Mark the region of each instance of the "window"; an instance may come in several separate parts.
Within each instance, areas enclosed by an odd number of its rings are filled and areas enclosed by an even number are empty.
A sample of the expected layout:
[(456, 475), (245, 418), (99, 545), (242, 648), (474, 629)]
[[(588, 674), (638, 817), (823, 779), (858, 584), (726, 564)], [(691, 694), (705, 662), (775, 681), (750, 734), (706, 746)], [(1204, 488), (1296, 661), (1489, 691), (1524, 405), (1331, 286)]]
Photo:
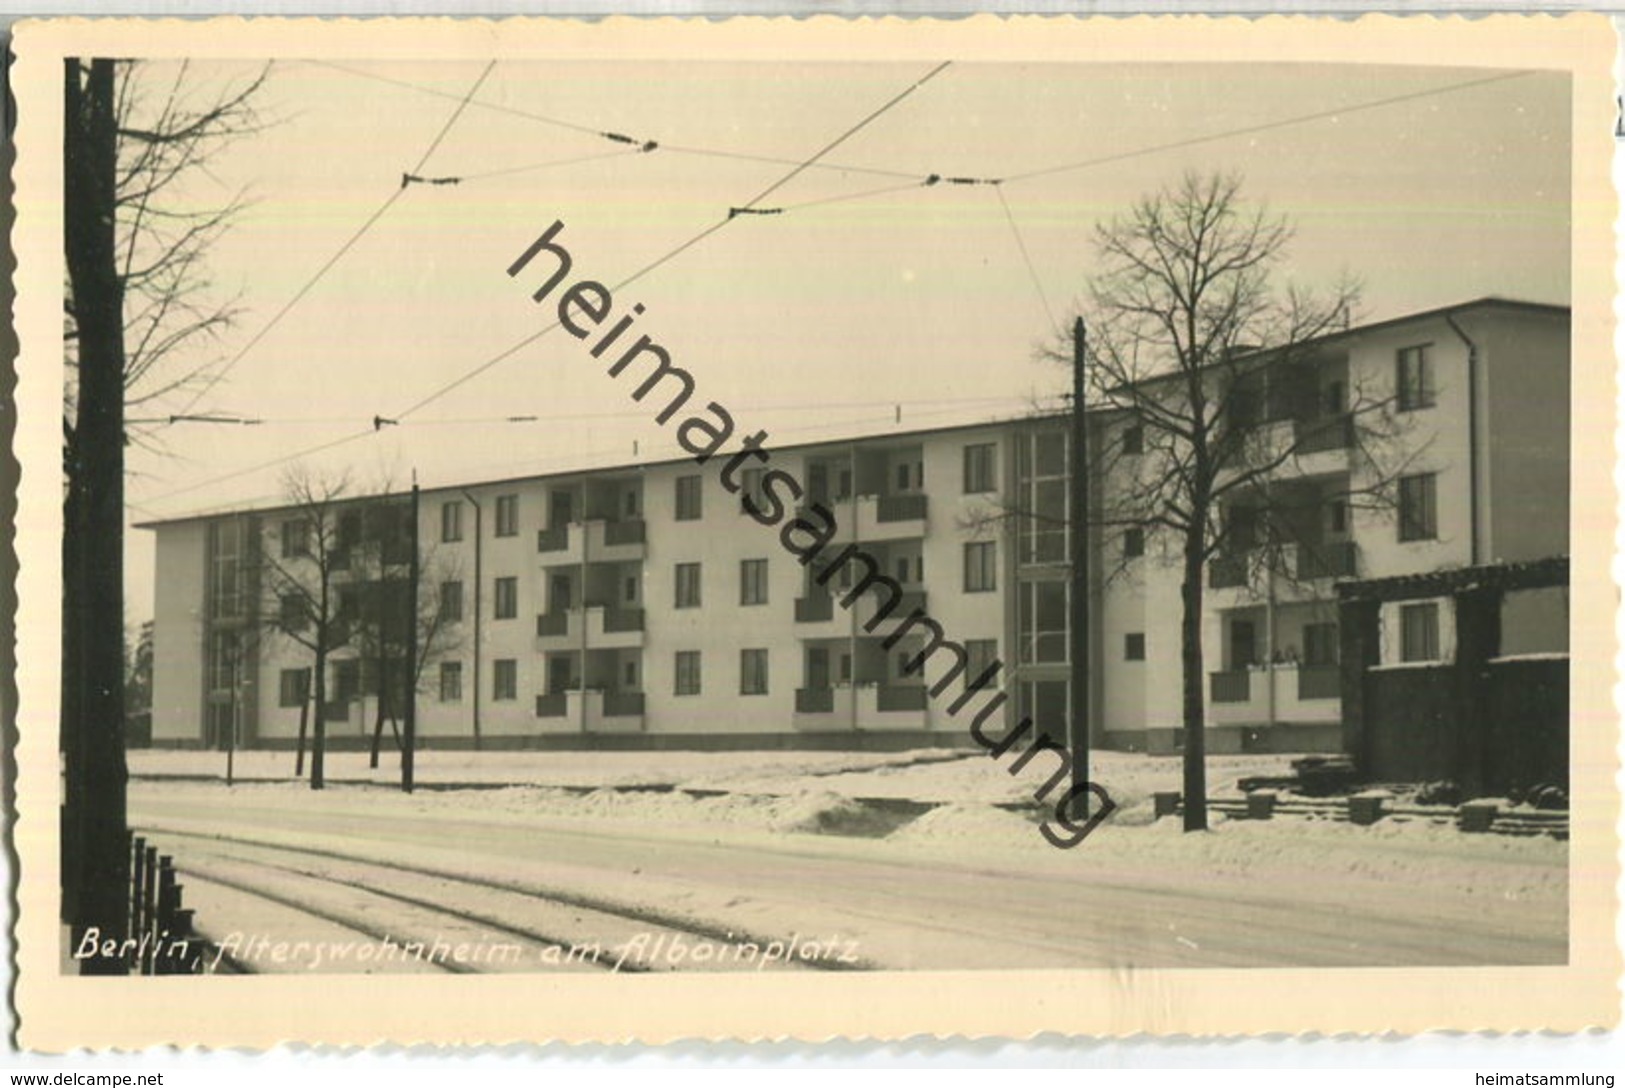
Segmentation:
[(1022, 436), (1017, 445), (1017, 503), (1027, 514), (1018, 521), (1018, 561), (1024, 564), (1064, 562), (1068, 553), (1067, 435), (1060, 431), (1043, 431)]
[(768, 693), (768, 651), (764, 649), (742, 649), (741, 653), (740, 678), (740, 691), (742, 695), (763, 695)]
[(1143, 632), (1124, 633), (1124, 660), (1131, 661), (1144, 661), (1146, 650), (1145, 636)]
[(964, 447), (964, 494), (976, 494), (996, 491), (996, 445), (991, 443), (968, 445)]
[(295, 593), (281, 596), (279, 604), (279, 625), (284, 632), (297, 633), (306, 630), (309, 625), (310, 613), (306, 600), (302, 595)]
[(513, 659), (498, 659), (493, 662), (493, 699), (499, 701), (509, 701), (517, 698), (517, 662)]
[(759, 467), (742, 469), (739, 494), (741, 511), (748, 513), (751, 508), (762, 512), (766, 507), (763, 485), (767, 469)]
[(1327, 528), (1330, 533), (1339, 535), (1347, 532), (1348, 520), (1348, 506), (1346, 502), (1341, 500), (1335, 500), (1328, 504)]
[(674, 694), (680, 696), (701, 694), (701, 656), (699, 651), (677, 651), (675, 655), (674, 684)]
[(1143, 556), (1145, 548), (1144, 529), (1137, 527), (1132, 527), (1124, 530), (1123, 543), (1123, 555), (1125, 559)]
[(337, 661), (335, 666), (332, 702), (345, 703), (357, 698), (361, 691), (360, 663), (354, 658)]
[(1406, 662), (1429, 661), (1439, 660), (1439, 627), (1437, 602), (1402, 605), (1400, 610), (1401, 628), (1401, 660)]
[(635, 605), (639, 598), (640, 578), (635, 575), (629, 575), (624, 578), (623, 585), (623, 603), (630, 605)]
[(451, 702), (460, 701), (462, 697), (462, 666), (460, 662), (442, 662), (440, 666), (439, 697), (442, 702)]
[(641, 504), (639, 491), (634, 488), (630, 487), (623, 493), (622, 502), (623, 516), (628, 519), (637, 519), (640, 515)]
[(494, 619), (500, 620), (516, 618), (518, 612), (517, 577), (498, 577), (494, 584)]
[(508, 537), (518, 535), (518, 495), (510, 494), (496, 497), (495, 514), (495, 536), (500, 537)]
[(1342, 414), (1345, 410), (1344, 384), (1340, 381), (1330, 381), (1324, 387), (1322, 393), (1322, 413), (1327, 416), (1337, 416)]
[(637, 660), (630, 659), (625, 661), (623, 670), (624, 684), (629, 690), (635, 690), (639, 683), (639, 664)]
[(441, 538), (443, 542), (456, 542), (462, 540), (462, 506), (461, 502), (454, 501), (443, 503), (441, 514)]
[(309, 523), (304, 520), (287, 520), (282, 522), (280, 531), (281, 543), (281, 554), (283, 558), (303, 557), (309, 555)]
[(461, 581), (447, 581), (441, 583), (439, 598), (439, 616), (442, 621), (450, 623), (461, 622), (463, 615), (463, 586)]
[(768, 603), (768, 585), (767, 581), (768, 559), (749, 559), (741, 561), (741, 592), (740, 601), (741, 605), (762, 605)]
[(1337, 666), (1339, 657), (1338, 650), (1338, 627), (1336, 623), (1328, 622), (1306, 624), (1303, 629), (1304, 651), (1304, 664), (1309, 667), (1322, 667)]
[(1399, 541), (1434, 540), (1437, 536), (1436, 495), (1436, 477), (1431, 474), (1402, 477), (1399, 481)]
[(675, 484), (675, 520), (699, 520), (702, 516), (702, 478), (699, 474), (677, 477)]
[(974, 639), (965, 641), (966, 657), (966, 667), (963, 674), (964, 686), (968, 689), (973, 682), (997, 662), (998, 644), (996, 639)]
[(1401, 412), (1433, 407), (1435, 397), (1431, 363), (1428, 344), (1399, 350), (1397, 355), (1396, 370), (1396, 382), (1398, 407)]
[(303, 668), (281, 669), (279, 687), (279, 706), (284, 707), (302, 707), (307, 699), (307, 686), (308, 670)]
[(964, 592), (988, 592), (996, 589), (996, 542), (967, 542), (964, 547)]
[[(910, 667), (917, 655), (907, 651), (900, 651), (895, 656), (895, 671), (893, 675), (895, 679), (905, 679), (912, 675)], [(923, 669), (923, 660), (919, 667)]]
[(701, 603), (701, 563), (678, 563), (675, 568), (675, 608), (692, 608), (699, 607)]
[(1135, 424), (1125, 427), (1122, 433), (1122, 452), (1126, 455), (1143, 455), (1144, 441), (1144, 434), (1142, 425)]
[(1068, 639), (1069, 599), (1067, 582), (1059, 580), (1034, 581), (1018, 585), (1018, 627), (1020, 660), (1025, 662), (1064, 663), (1068, 660)]

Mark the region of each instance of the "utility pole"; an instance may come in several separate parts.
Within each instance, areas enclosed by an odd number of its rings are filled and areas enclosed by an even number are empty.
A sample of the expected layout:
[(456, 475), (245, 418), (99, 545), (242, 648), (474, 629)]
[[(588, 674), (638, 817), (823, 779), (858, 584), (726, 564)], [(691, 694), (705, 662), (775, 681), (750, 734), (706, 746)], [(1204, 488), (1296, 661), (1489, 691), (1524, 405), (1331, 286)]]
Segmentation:
[(1084, 320), (1078, 316), (1073, 328), (1074, 351), (1069, 474), (1070, 478), (1069, 522), (1071, 551), (1071, 581), (1069, 603), (1069, 746), (1072, 759), (1072, 792), (1076, 818), (1087, 818), (1089, 787), (1089, 664), (1089, 573), (1087, 447), (1085, 388), (1086, 330)]
[(472, 678), (473, 744), (476, 751), (481, 750), (481, 684), (482, 670), (481, 650), (482, 596), (483, 577), (482, 566), (483, 532), (482, 524), (483, 514), (481, 503), (467, 490), (463, 488), (462, 493), (475, 509), (474, 589), (473, 596), (473, 674)]
[(413, 474), (410, 522), (410, 555), (408, 599), (411, 603), (412, 621), (407, 626), (407, 669), (404, 716), (404, 744), (402, 754), (402, 790), (408, 793), (413, 792), (416, 733), (416, 701), (418, 645), (416, 606), (419, 596), (420, 567), (419, 556), (419, 517), (420, 495), (415, 469)]

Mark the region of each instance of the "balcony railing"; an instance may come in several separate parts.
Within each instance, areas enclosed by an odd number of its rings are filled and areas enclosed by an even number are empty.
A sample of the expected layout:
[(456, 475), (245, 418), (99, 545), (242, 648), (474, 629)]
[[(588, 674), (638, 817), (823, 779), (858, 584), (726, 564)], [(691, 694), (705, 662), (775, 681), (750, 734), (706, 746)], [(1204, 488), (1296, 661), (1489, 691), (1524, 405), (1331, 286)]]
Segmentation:
[(1336, 699), (1341, 697), (1341, 672), (1337, 666), (1303, 666), (1298, 669), (1298, 696), (1299, 700)]
[(1301, 580), (1324, 578), (1352, 577), (1357, 573), (1357, 547), (1352, 541), (1322, 543), (1313, 545), (1299, 544), (1296, 550), (1296, 575)]
[(541, 637), (563, 636), (568, 633), (568, 611), (557, 611), (553, 612), (538, 614), (536, 618), (536, 636)]
[(880, 712), (917, 711), (927, 709), (927, 688), (923, 685), (882, 685), (878, 688), (877, 707)]
[(796, 693), (795, 709), (797, 713), (832, 713), (834, 706), (834, 689), (826, 687), (821, 688), (798, 688)]
[(1245, 555), (1220, 555), (1209, 562), (1210, 587), (1217, 588), (1243, 586), (1248, 583), (1248, 563)]
[(643, 692), (620, 692), (611, 691), (603, 693), (603, 717), (635, 717), (644, 715), (645, 699)]
[(1353, 424), (1351, 415), (1342, 415), (1310, 420), (1298, 419), (1294, 421), (1294, 436), (1296, 453), (1303, 454), (1347, 448), (1353, 446)]
[(795, 599), (795, 621), (799, 623), (812, 623), (828, 621), (833, 618), (834, 602), (829, 594), (820, 592), (808, 597)]
[(561, 718), (567, 715), (567, 695), (564, 691), (551, 694), (537, 695), (535, 699), (535, 717), (540, 718)]
[(628, 519), (624, 520), (606, 522), (604, 529), (604, 542), (609, 546), (644, 543), (646, 538), (646, 523), (641, 519)]
[(1216, 703), (1228, 703), (1247, 702), (1250, 697), (1250, 684), (1251, 672), (1247, 670), (1235, 670), (1210, 673), (1210, 699)]
[(634, 608), (605, 608), (603, 616), (603, 629), (607, 633), (644, 631), (644, 609)]
[(537, 537), (537, 549), (539, 553), (557, 552), (566, 550), (568, 546), (568, 525), (562, 525), (557, 527), (539, 530)]
[(927, 513), (927, 496), (920, 492), (909, 492), (899, 494), (883, 495), (878, 498), (876, 513), (876, 520), (883, 523), (925, 518)]

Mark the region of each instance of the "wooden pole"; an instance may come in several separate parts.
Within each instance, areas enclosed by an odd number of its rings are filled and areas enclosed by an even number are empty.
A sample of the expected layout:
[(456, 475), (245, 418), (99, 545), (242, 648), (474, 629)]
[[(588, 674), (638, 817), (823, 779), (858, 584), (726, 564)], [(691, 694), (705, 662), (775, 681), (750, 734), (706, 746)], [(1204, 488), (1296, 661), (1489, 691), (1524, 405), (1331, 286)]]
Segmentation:
[(413, 791), (416, 736), (416, 686), (418, 647), (416, 615), (420, 578), (419, 545), (419, 525), (420, 491), (414, 469), (410, 521), (410, 555), (408, 600), (412, 603), (413, 619), (407, 626), (407, 655), (408, 667), (404, 714), (404, 741), (402, 753), (402, 790), (409, 793)]
[(1087, 440), (1085, 390), (1086, 328), (1081, 316), (1075, 320), (1073, 332), (1074, 347), (1070, 454), (1070, 495), (1071, 591), (1069, 601), (1069, 653), (1071, 682), (1069, 686), (1069, 746), (1072, 759), (1072, 791), (1076, 819), (1088, 816), (1089, 748), (1089, 670), (1090, 666), (1089, 605)]

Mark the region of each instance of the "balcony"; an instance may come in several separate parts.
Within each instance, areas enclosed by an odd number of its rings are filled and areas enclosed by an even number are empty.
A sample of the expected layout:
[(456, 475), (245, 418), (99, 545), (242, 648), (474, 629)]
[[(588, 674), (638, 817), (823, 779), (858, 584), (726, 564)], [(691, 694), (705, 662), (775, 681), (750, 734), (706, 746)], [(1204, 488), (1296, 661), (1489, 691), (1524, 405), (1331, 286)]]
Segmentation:
[(853, 519), (853, 528), (859, 541), (878, 541), (911, 539), (924, 536), (927, 529), (928, 500), (924, 493), (906, 492), (886, 495), (859, 495), (850, 508)]
[(863, 729), (874, 730), (897, 729), (924, 729), (928, 727), (928, 700), (927, 691), (923, 684), (911, 685), (865, 685), (857, 688), (857, 725)]
[(1301, 544), (1296, 547), (1296, 577), (1302, 581), (1324, 578), (1343, 578), (1356, 576), (1358, 553), (1356, 544), (1351, 541), (1337, 541), (1313, 545)]
[(797, 688), (792, 725), (796, 730), (812, 732), (849, 731), (853, 728), (852, 705), (852, 690), (848, 687)]
[(1217, 556), (1209, 562), (1209, 586), (1214, 589), (1244, 586), (1249, 583), (1249, 566), (1246, 554)]
[(586, 562), (614, 562), (643, 560), (645, 553), (646, 523), (641, 519), (632, 518), (616, 520), (591, 520), (538, 531), (537, 547), (544, 566), (571, 565)]
[(562, 692), (551, 694), (539, 695), (535, 696), (535, 716), (539, 719), (562, 719), (567, 716), (568, 708), (567, 693)]
[(1338, 666), (1304, 666), (1282, 663), (1265, 668), (1210, 673), (1209, 721), (1221, 725), (1261, 725), (1269, 723), (1330, 723), (1339, 721), (1341, 716), (1341, 675)]
[(871, 634), (890, 633), (891, 629), (901, 624), (916, 610), (927, 614), (925, 590), (905, 590), (898, 595), (896, 603), (882, 619), (880, 615), (890, 598), (889, 594), (870, 587), (852, 605), (863, 631)]
[(1294, 432), (1295, 452), (1300, 456), (1335, 450), (1345, 450), (1352, 447), (1354, 434), (1353, 421), (1349, 414), (1313, 419), (1294, 419)]
[(600, 649), (635, 648), (643, 647), (645, 615), (643, 609), (590, 605), (585, 608), (538, 614), (536, 621), (536, 648), (540, 651), (582, 648), (584, 635), (586, 647)]
[(796, 690), (795, 712), (799, 714), (832, 714), (834, 709), (834, 689), (829, 687), (820, 688), (801, 688)]
[(834, 618), (834, 601), (832, 596), (826, 592), (818, 591), (807, 597), (795, 599), (794, 622), (804, 624), (829, 622)]
[(1244, 703), (1250, 701), (1251, 689), (1251, 672), (1246, 669), (1210, 673), (1210, 698), (1213, 703)]
[(603, 692), (602, 715), (607, 719), (643, 718), (645, 711), (645, 693), (635, 691), (619, 692)]

